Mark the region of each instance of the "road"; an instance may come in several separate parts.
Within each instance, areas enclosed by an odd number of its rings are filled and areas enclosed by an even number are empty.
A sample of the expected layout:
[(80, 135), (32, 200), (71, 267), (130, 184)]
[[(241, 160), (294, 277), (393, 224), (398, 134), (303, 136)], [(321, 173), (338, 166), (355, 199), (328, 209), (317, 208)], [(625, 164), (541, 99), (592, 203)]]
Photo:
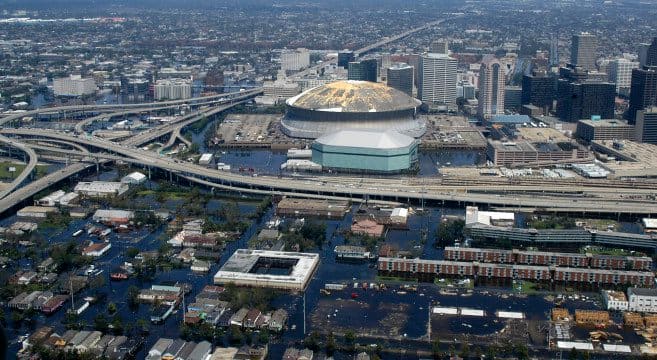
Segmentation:
[[(158, 155), (152, 152), (93, 137), (77, 136), (50, 130), (45, 130), (36, 135), (28, 129), (4, 129), (1, 133), (33, 137), (36, 136), (72, 142), (91, 147), (114, 154), (125, 161), (143, 166), (161, 169), (182, 177), (191, 177), (225, 186), (236, 191), (276, 194), (282, 192), (290, 192), (302, 197), (308, 194), (316, 195), (339, 196), (349, 198), (365, 198), (384, 199), (392, 201), (444, 201), (468, 204), (484, 204), (494, 206), (555, 209), (568, 212), (594, 212), (602, 214), (644, 214), (657, 213), (657, 205), (654, 201), (623, 198), (619, 194), (637, 194), (637, 189), (630, 188), (570, 187), (554, 186), (545, 190), (535, 186), (507, 185), (494, 188), (464, 185), (454, 186), (423, 185), (409, 182), (405, 179), (384, 179), (370, 178), (362, 179), (362, 183), (348, 183), (354, 179), (335, 177), (316, 177), (312, 179), (281, 178), (270, 176), (249, 176), (216, 170)], [(649, 189), (639, 189), (642, 194), (657, 195), (657, 191)], [(536, 192), (542, 190), (558, 192), (564, 195), (547, 194), (543, 196)], [(579, 194), (575, 200), (568, 194)], [(503, 196), (499, 193), (512, 193)]]
[(48, 113), (67, 112), (98, 112), (126, 110), (132, 109), (134, 111), (146, 111), (154, 108), (175, 106), (207, 101), (238, 95), (243, 96), (262, 94), (262, 87), (242, 92), (227, 93), (223, 94), (200, 97), (180, 100), (175, 100), (147, 103), (123, 104), (112, 104), (76, 105), (57, 107), (53, 107), (37, 109), (24, 112), (16, 113), (11, 114), (0, 119), (0, 127), (13, 121), (22, 119), (24, 117)]
[(395, 36), (389, 37), (382, 39), (375, 43), (356, 50), (354, 51), (354, 55), (358, 57), (369, 51), (399, 40), (403, 38), (433, 26), (439, 25), (441, 23), (445, 21), (445, 19), (440, 19), (406, 31)]
[(13, 191), (23, 183), (32, 173), (36, 167), (38, 160), (36, 152), (28, 146), (24, 144), (0, 135), (0, 143), (3, 143), (11, 147), (14, 147), (25, 153), (29, 160), (26, 167), (23, 170), (7, 187), (0, 192), (0, 198), (3, 198)]

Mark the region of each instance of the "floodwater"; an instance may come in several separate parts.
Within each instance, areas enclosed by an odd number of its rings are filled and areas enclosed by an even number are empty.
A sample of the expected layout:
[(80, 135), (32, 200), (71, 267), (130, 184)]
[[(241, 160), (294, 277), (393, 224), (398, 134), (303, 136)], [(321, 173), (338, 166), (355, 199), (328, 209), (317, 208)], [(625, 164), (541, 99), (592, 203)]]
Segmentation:
[[(444, 327), (446, 333), (491, 334), (502, 329), (503, 323), (494, 319), (494, 313), (499, 310), (524, 312), (529, 319), (546, 319), (552, 304), (538, 296), (520, 297), (502, 295), (502, 289), (479, 289), (468, 295), (442, 295), (436, 285), (421, 284), (416, 292), (399, 293), (399, 284), (391, 284), (387, 291), (363, 290), (361, 286), (353, 289), (353, 283), (376, 283), (376, 270), (372, 263), (337, 263), (333, 253), (334, 246), (345, 243), (342, 233), (351, 226), (355, 205), (351, 213), (339, 220), (325, 220), (327, 243), (315, 251), (320, 254), (321, 263), (305, 294), (282, 294), (273, 301), (272, 308), (285, 308), (290, 313), (289, 330), (270, 345), (270, 358), (280, 358), (288, 344), (300, 342), (311, 331), (325, 331), (328, 325), (346, 325), (378, 335), (384, 332), (403, 343), (402, 339), (417, 339), (427, 335), (430, 307), (437, 304), (448, 307), (464, 307), (484, 310), (488, 314), (484, 318), (458, 317), (441, 319), (439, 327)], [(149, 321), (149, 305), (142, 304), (134, 313), (127, 305), (125, 295), (131, 284), (144, 289), (158, 283), (182, 281), (193, 285), (188, 298), (193, 299), (205, 285), (212, 283), (212, 276), (236, 249), (247, 247), (247, 242), (274, 214), (271, 208), (263, 218), (253, 222), (239, 239), (228, 243), (219, 263), (213, 264), (209, 273), (204, 275), (193, 274), (188, 268), (158, 272), (153, 281), (140, 281), (134, 278), (120, 282), (109, 282), (109, 271), (123, 263), (126, 249), (136, 247), (140, 250), (157, 250), (162, 239), (166, 240), (165, 227), (122, 234), (113, 233), (107, 238), (112, 244), (111, 250), (96, 262), (96, 267), (102, 269), (105, 285), (97, 289), (87, 289), (75, 296), (76, 306), (80, 304), (82, 298), (100, 293), (107, 293), (107, 302), (93, 305), (80, 316), (90, 327), (96, 314), (106, 312), (107, 303), (114, 302), (118, 308), (117, 314), (127, 323), (142, 318)], [(442, 251), (433, 246), (437, 228), (442, 215), (465, 215), (463, 208), (429, 208), (409, 218), (408, 230), (391, 230), (386, 233), (386, 242), (426, 259), (442, 259)], [(234, 168), (253, 168), (256, 173), (278, 174), (281, 165), (285, 160), (285, 154), (262, 150), (226, 150), (217, 152), (217, 161), (229, 164)], [(470, 151), (431, 152), (420, 155), (420, 176), (436, 175), (438, 166), (474, 165), (482, 161), (481, 154)], [(179, 338), (179, 325), (182, 321), (182, 312), (178, 311), (160, 325), (149, 324), (151, 331), (138, 357), (142, 358), (159, 337)], [(65, 230), (43, 232), (44, 238), (51, 243), (64, 242), (74, 239), (78, 242), (97, 239), (85, 234), (73, 239), (72, 234), (86, 225), (91, 220), (74, 220)], [(165, 208), (174, 212), (183, 204), (182, 200), (170, 199), (161, 204), (157, 203), (152, 195), (134, 199), (135, 203), (146, 204), (154, 209)], [(48, 318), (39, 314), (35, 326), (46, 324), (56, 327), (59, 333), (63, 333), (64, 308)], [(33, 329), (9, 327), (8, 332), (12, 341), (10, 349), (15, 352), (20, 347), (14, 340), (20, 335), (31, 333)], [(343, 283), (349, 286), (347, 290), (324, 296), (319, 291), (327, 283)], [(235, 199), (214, 199), (207, 204), (206, 211), (213, 213), (225, 203)], [(119, 176), (115, 170), (90, 177), (94, 180), (116, 180)], [(570, 308), (596, 308), (600, 306), (591, 302), (569, 302), (565, 305)], [(241, 213), (251, 213), (258, 203), (239, 200)], [(203, 134), (214, 125), (210, 122), (202, 132), (193, 135), (194, 141), (202, 144)], [(22, 269), (33, 266), (27, 258), (18, 263)], [(10, 224), (14, 218), (0, 220), (0, 227)], [(352, 355), (336, 354), (335, 359), (347, 359)], [(395, 322), (395, 329), (381, 325)], [(635, 224), (624, 224), (623, 228), (633, 228)], [(352, 293), (356, 294), (356, 299), (351, 299)], [(203, 152), (208, 150), (202, 145)]]

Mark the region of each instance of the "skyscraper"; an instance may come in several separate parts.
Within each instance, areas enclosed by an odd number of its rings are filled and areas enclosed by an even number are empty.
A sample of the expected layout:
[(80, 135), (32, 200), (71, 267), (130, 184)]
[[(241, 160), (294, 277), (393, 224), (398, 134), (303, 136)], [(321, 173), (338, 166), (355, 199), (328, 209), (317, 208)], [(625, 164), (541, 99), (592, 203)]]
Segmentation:
[(618, 94), (627, 96), (630, 92), (631, 79), (632, 75), (632, 70), (639, 67), (639, 62), (633, 62), (623, 58), (619, 58), (610, 62), (607, 68), (608, 76), (608, 81), (616, 84), (616, 91)]
[(555, 92), (556, 82), (554, 77), (549, 76), (544, 72), (535, 72), (531, 75), (523, 75), (522, 86), (522, 105), (530, 104), (542, 108), (545, 116), (552, 109)]
[(639, 68), (643, 68), (646, 64), (647, 59), (648, 51), (651, 45), (650, 43), (640, 43), (639, 46), (638, 52)]
[(549, 62), (550, 66), (558, 66), (559, 64), (558, 43), (558, 36), (554, 36), (551, 38), (550, 47), (550, 53)]
[(447, 54), (429, 53), (420, 57), (420, 64), (418, 94), (418, 98), (425, 103), (430, 105), (446, 105), (448, 106), (455, 105), (456, 101), (457, 65), (457, 60), (451, 57)]
[(628, 122), (631, 124), (635, 123), (637, 111), (644, 109), (648, 107), (657, 105), (657, 67), (645, 67), (642, 69), (633, 69), (632, 72), (630, 96), (630, 100), (627, 115)]
[(645, 64), (644, 66), (651, 67), (657, 67), (657, 37), (654, 37), (650, 46), (647, 48)]
[(650, 107), (645, 109), (637, 111), (635, 129), (635, 139), (640, 142), (653, 144), (657, 144), (657, 107)]
[(283, 50), (281, 53), (281, 70), (288, 71), (297, 71), (307, 67), (310, 65), (310, 54), (308, 49), (303, 48), (299, 48), (294, 50)]
[(348, 69), (349, 62), (353, 62), (355, 60), (355, 56), (353, 51), (348, 50), (344, 50), (339, 52), (338, 53), (338, 65), (339, 67), (343, 67), (344, 69)]
[(446, 41), (442, 40), (435, 40), (437, 41), (433, 41), (430, 45), (429, 51), (430, 53), (441, 54), (449, 54), (448, 45), (450, 44)]
[(364, 81), (377, 82), (378, 68), (378, 61), (375, 59), (368, 59), (348, 63), (348, 80), (359, 80)]
[(567, 79), (558, 79), (557, 102), (557, 113), (558, 117), (565, 121), (575, 122), (584, 119), (591, 119), (592, 116), (599, 116), (604, 119), (609, 119), (614, 118), (615, 96), (615, 85), (612, 83), (586, 80), (582, 82), (574, 82)]
[(484, 57), (481, 65), (479, 75), (479, 91), (478, 114), (479, 118), (484, 119), (490, 119), (492, 116), (504, 113), (504, 101), (505, 77), (504, 70), (500, 62), (493, 55), (488, 55)]
[(387, 68), (387, 85), (391, 87), (401, 91), (411, 96), (413, 92), (414, 74), (414, 68), (404, 63), (397, 63)]
[(577, 66), (579, 66), (588, 71), (596, 70), (596, 60), (597, 40), (595, 36), (589, 33), (581, 33), (572, 36), (571, 51), (571, 63)]

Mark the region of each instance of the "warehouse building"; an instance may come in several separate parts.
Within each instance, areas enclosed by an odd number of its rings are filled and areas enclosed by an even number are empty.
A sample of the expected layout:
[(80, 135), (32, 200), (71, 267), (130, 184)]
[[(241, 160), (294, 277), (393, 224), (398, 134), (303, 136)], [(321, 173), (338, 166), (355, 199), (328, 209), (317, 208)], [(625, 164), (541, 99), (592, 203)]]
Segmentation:
[(19, 210), (16, 214), (20, 218), (44, 219), (50, 214), (54, 214), (59, 212), (57, 208), (52, 207), (32, 206), (28, 206)]
[(75, 186), (74, 191), (84, 196), (91, 197), (110, 197), (122, 195), (124, 193), (129, 189), (128, 184), (120, 182), (114, 182), (94, 181), (92, 182), (80, 182)]
[(410, 170), (416, 167), (418, 162), (418, 142), (412, 137), (392, 131), (385, 131), (343, 130), (320, 137), (312, 144), (312, 160), (324, 168), (338, 171), (376, 173), (396, 173)]
[(238, 249), (227, 261), (214, 276), (214, 284), (225, 284), (232, 283), (239, 286), (247, 286), (271, 288), (298, 291), (303, 291), (309, 283), (319, 263), (319, 255), (314, 253), (304, 253), (258, 250)]

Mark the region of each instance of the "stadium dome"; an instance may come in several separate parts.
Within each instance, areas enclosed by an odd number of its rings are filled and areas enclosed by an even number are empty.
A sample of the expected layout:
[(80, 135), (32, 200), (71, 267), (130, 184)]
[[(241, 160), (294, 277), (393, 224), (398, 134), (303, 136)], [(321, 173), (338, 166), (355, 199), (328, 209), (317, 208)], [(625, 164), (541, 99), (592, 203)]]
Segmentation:
[(286, 101), (287, 108), (286, 115), (282, 121), (283, 129), (289, 136), (304, 138), (317, 138), (325, 134), (343, 130), (361, 130), (382, 131), (393, 130), (414, 137), (420, 137), (426, 130), (425, 123), (416, 118), (416, 111), (421, 102), (400, 91), (380, 83), (361, 81), (348, 80), (335, 82), (310, 89)]

